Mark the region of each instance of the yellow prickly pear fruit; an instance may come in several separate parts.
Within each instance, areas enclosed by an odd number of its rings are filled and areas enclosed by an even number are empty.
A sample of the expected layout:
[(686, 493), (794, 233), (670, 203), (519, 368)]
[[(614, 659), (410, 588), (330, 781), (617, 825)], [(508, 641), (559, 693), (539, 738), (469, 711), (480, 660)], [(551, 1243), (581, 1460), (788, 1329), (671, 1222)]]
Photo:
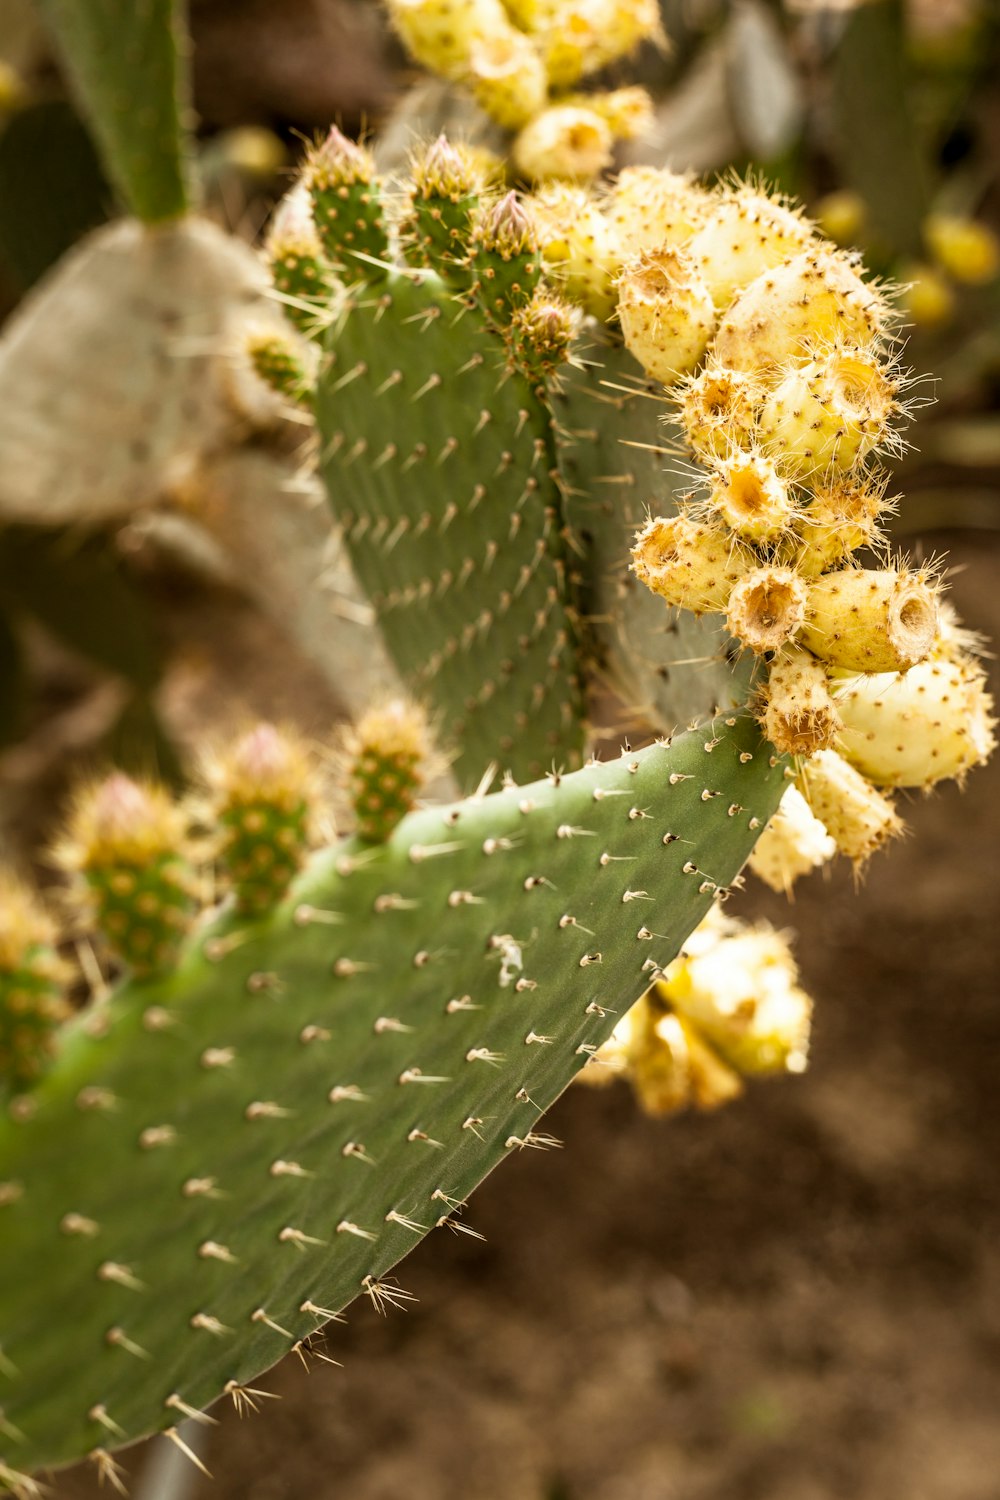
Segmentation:
[(890, 511), (892, 503), (886, 499), (887, 476), (869, 474), (857, 479), (842, 475), (816, 489), (807, 508), (799, 513), (795, 527), (799, 540), (794, 562), (795, 569), (805, 576), (816, 576), (842, 562), (863, 546), (876, 544), (880, 539), (879, 516)]
[(669, 384), (694, 367), (704, 351), (714, 330), (715, 314), (712, 298), (689, 257), (681, 250), (666, 248), (644, 252), (625, 266), (619, 281), (618, 313), (625, 344), (650, 376)]
[(719, 528), (696, 522), (683, 514), (669, 519), (652, 518), (637, 535), (632, 554), (632, 569), (641, 582), (671, 605), (691, 610), (697, 614), (724, 611), (734, 587), (753, 564), (733, 543), (733, 539)]
[(653, 105), (649, 93), (641, 86), (628, 86), (616, 90), (577, 95), (562, 101), (588, 108), (601, 116), (607, 123), (615, 140), (630, 141), (638, 139), (646, 134), (652, 125), (654, 117)]
[(759, 390), (753, 378), (742, 372), (727, 369), (713, 362), (678, 385), (676, 395), (679, 419), (691, 448), (698, 457), (709, 462), (725, 457), (734, 450), (750, 448), (755, 435), (757, 420), (756, 412)]
[[(559, 4), (535, 6), (527, 27), (539, 39), (552, 88), (559, 90), (570, 88), (582, 78), (632, 51), (642, 40), (662, 38), (657, 0), (560, 0)], [(516, 0), (519, 11), (526, 6), (527, 0)]]
[(613, 234), (599, 207), (586, 189), (563, 183), (549, 183), (529, 200), (529, 207), (537, 230), (540, 249), (548, 272), (568, 297), (602, 320), (607, 319), (614, 310), (616, 299), (615, 284), (624, 258)]
[(54, 1050), (57, 1026), (71, 1014), (63, 993), (69, 978), (69, 969), (56, 954), (56, 927), (33, 894), (10, 870), (0, 870), (0, 1095), (6, 1084), (18, 1091), (29, 1086), (41, 1075)]
[(540, 182), (555, 180), (589, 182), (610, 165), (612, 150), (612, 133), (606, 121), (592, 110), (572, 105), (556, 105), (543, 111), (526, 125), (515, 139), (511, 150), (517, 172), (531, 181)]
[(860, 278), (850, 257), (843, 252), (819, 248), (805, 252), (756, 278), (740, 293), (724, 315), (712, 351), (718, 362), (739, 370), (759, 371), (773, 379), (797, 361), (809, 360), (818, 349), (849, 345), (867, 348), (885, 328), (889, 314), (883, 295)]
[(805, 584), (791, 568), (767, 564), (749, 571), (734, 587), (728, 601), (727, 626), (731, 634), (755, 654), (762, 654), (780, 649), (801, 627), (806, 612), (807, 592)]
[(814, 816), (824, 825), (840, 852), (857, 863), (867, 860), (883, 842), (903, 832), (903, 825), (890, 800), (877, 790), (852, 766), (835, 751), (827, 749), (819, 752), (804, 763), (798, 779), (798, 784)]
[(839, 246), (846, 247), (856, 243), (864, 228), (867, 215), (865, 201), (859, 194), (848, 188), (827, 193), (816, 205), (815, 214), (817, 224), (822, 233)]
[(1000, 271), (1000, 241), (992, 230), (981, 222), (964, 216), (944, 214), (930, 215), (924, 225), (924, 237), (932, 254), (940, 266), (958, 281), (976, 285), (984, 284), (994, 279)]
[(697, 928), (656, 988), (659, 995), (710, 1044), (726, 1063), (746, 1076), (802, 1071), (806, 1068), (812, 1005), (810, 999), (797, 984), (797, 971), (786, 940), (766, 924), (751, 928), (725, 920)]
[(663, 1004), (655, 994), (637, 1002), (628, 1051), (628, 1075), (641, 1110), (655, 1118), (663, 1118), (692, 1106), (705, 1111), (720, 1107), (743, 1093), (742, 1079), (701, 1038), (697, 1028), (682, 1016), (664, 1008)]
[(898, 386), (873, 355), (836, 350), (790, 370), (768, 395), (760, 413), (760, 441), (792, 472), (803, 479), (822, 470), (847, 471), (888, 438), (890, 420), (898, 409), (895, 398)]
[(605, 215), (617, 232), (619, 240), (634, 253), (666, 247), (680, 248), (688, 243), (710, 213), (715, 200), (712, 194), (691, 180), (689, 176), (650, 166), (635, 166), (624, 169), (613, 184), (604, 207)]
[(544, 109), (547, 96), (547, 77), (542, 59), (528, 37), (512, 28), (503, 34), (486, 38), (473, 47), (465, 79), (482, 108), (505, 129), (517, 130)]
[(922, 263), (913, 263), (901, 268), (900, 279), (902, 285), (901, 306), (906, 319), (918, 328), (934, 329), (949, 324), (955, 314), (956, 298), (952, 285), (946, 276), (934, 266)]
[(709, 289), (718, 311), (727, 308), (736, 294), (769, 269), (780, 265), (806, 250), (814, 241), (812, 226), (780, 201), (746, 185), (726, 193), (687, 247)]
[(793, 644), (786, 647), (772, 664), (767, 682), (762, 691), (759, 718), (766, 737), (780, 752), (795, 755), (808, 755), (833, 746), (841, 726), (824, 667), (812, 654)]
[(757, 451), (737, 452), (711, 466), (712, 482), (708, 504), (734, 532), (746, 540), (754, 542), (773, 541), (788, 530), (794, 518), (795, 506), (787, 485), (779, 475), (773, 462)]
[(454, 81), (460, 81), (465, 77), (474, 48), (494, 38), (507, 36), (513, 29), (500, 0), (388, 0), (389, 13), (393, 25), (410, 54), (431, 71)]
[(827, 574), (810, 582), (802, 641), (814, 654), (829, 665), (855, 672), (888, 672), (905, 670), (925, 658), (932, 648), (937, 630), (937, 590), (930, 586), (923, 575), (890, 570), (848, 569)]
[(422, 708), (408, 700), (394, 700), (368, 711), (348, 734), (345, 749), (349, 783), (360, 838), (372, 842), (384, 842), (402, 819), (412, 808), (427, 778), (431, 747), (428, 720)]
[(973, 659), (960, 657), (950, 660), (928, 659), (902, 674), (880, 674), (848, 678), (835, 686), (837, 706), (845, 727), (838, 746), (845, 759), (876, 784), (889, 787), (928, 787), (946, 778), (963, 779), (967, 771), (985, 762), (995, 747), (993, 705), (982, 666)]
[(788, 786), (778, 808), (758, 840), (748, 862), (750, 870), (774, 891), (789, 895), (796, 879), (829, 861), (837, 851), (836, 845), (821, 822), (814, 816), (800, 791), (795, 786)]

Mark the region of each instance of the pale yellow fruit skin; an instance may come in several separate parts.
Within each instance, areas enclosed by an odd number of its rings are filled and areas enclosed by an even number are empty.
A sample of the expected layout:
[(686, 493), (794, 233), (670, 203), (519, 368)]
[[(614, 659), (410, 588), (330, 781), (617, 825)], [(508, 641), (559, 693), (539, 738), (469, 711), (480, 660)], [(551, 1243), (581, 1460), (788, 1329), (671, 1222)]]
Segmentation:
[(811, 582), (801, 640), (817, 657), (830, 665), (856, 672), (885, 672), (905, 670), (925, 658), (931, 650), (937, 630), (937, 592), (918, 576), (890, 570), (847, 569), (827, 574)]
[(807, 599), (806, 587), (792, 569), (768, 565), (753, 569), (735, 585), (728, 601), (727, 627), (732, 635), (755, 654), (762, 654), (780, 649), (799, 629), (804, 619)]
[(895, 384), (873, 359), (852, 353), (835, 351), (792, 370), (767, 396), (760, 414), (760, 440), (767, 450), (780, 459), (789, 471), (803, 479), (824, 471), (846, 472), (887, 438), (891, 418), (895, 410)]
[(811, 227), (796, 214), (765, 194), (742, 187), (724, 197), (690, 242), (688, 249), (701, 273), (719, 311), (727, 308), (735, 296), (761, 274), (803, 252), (815, 241)]
[(766, 737), (780, 752), (795, 755), (808, 755), (833, 746), (837, 739), (841, 723), (829, 686), (826, 671), (812, 654), (793, 644), (788, 646), (772, 664), (767, 683), (762, 691), (760, 721)]
[(887, 787), (928, 787), (946, 778), (963, 778), (966, 772), (984, 762), (995, 748), (993, 706), (981, 664), (969, 658), (950, 660), (926, 660), (903, 674), (881, 674), (849, 678), (834, 687), (844, 729), (838, 746), (845, 758), (870, 780)]
[(591, 181), (610, 165), (613, 139), (610, 127), (598, 113), (578, 106), (558, 105), (547, 109), (530, 121), (515, 138), (512, 149), (513, 159), (518, 172), (532, 181), (543, 182), (551, 179), (581, 182)]
[(769, 459), (757, 452), (738, 452), (713, 464), (709, 505), (732, 530), (748, 541), (761, 542), (776, 539), (788, 529), (795, 513), (795, 506), (787, 486)]
[(888, 317), (886, 304), (876, 289), (864, 283), (844, 252), (821, 249), (804, 253), (761, 275), (739, 294), (724, 315), (712, 351), (718, 362), (739, 370), (756, 371), (772, 381), (795, 363), (808, 361), (819, 350), (841, 345), (868, 346), (883, 331)]
[(682, 515), (667, 519), (654, 518), (638, 533), (633, 550), (632, 569), (641, 582), (672, 605), (699, 613), (724, 611), (735, 585), (752, 564), (721, 529), (696, 522)]
[(632, 254), (667, 246), (677, 248), (685, 246), (704, 222), (714, 203), (713, 196), (688, 178), (665, 169), (648, 166), (637, 166), (624, 169), (613, 184), (604, 207), (606, 216)]
[(749, 869), (775, 892), (789, 895), (797, 879), (828, 862), (837, 852), (836, 844), (820, 821), (814, 816), (802, 795), (795, 786), (788, 786), (779, 807), (760, 836), (748, 861)]
[(834, 750), (823, 750), (805, 762), (798, 778), (798, 784), (813, 815), (824, 825), (840, 852), (857, 863), (863, 862), (886, 840), (901, 833), (903, 826), (891, 802)]
[(650, 376), (668, 385), (695, 366), (706, 348), (715, 328), (715, 311), (710, 294), (686, 254), (680, 250), (666, 248), (646, 252), (625, 266), (619, 284), (618, 313), (625, 344)]
[(596, 202), (586, 190), (569, 184), (552, 183), (529, 199), (529, 207), (538, 232), (539, 244), (546, 267), (565, 295), (602, 320), (607, 319), (614, 310), (617, 296), (615, 285), (624, 258), (616, 238)]
[(733, 450), (753, 448), (758, 420), (756, 412), (759, 391), (755, 381), (745, 374), (711, 363), (685, 381), (676, 393), (678, 416), (691, 449), (701, 460), (710, 462), (726, 458)]
[(389, 13), (396, 30), (412, 56), (431, 71), (454, 81), (461, 81), (466, 75), (470, 58), (476, 46), (491, 39), (509, 36), (514, 29), (500, 0), (388, 0)]
[(547, 97), (547, 77), (541, 57), (524, 34), (512, 29), (505, 36), (489, 39), (473, 47), (464, 81), (472, 90), (480, 106), (505, 129), (519, 129), (544, 109)]
[(886, 499), (885, 482), (864, 474), (858, 481), (843, 477), (815, 488), (809, 507), (800, 512), (796, 525), (799, 542), (794, 559), (794, 567), (804, 576), (815, 577), (847, 559), (852, 552), (879, 539), (879, 516), (892, 505)]
[(552, 87), (557, 90), (569, 89), (582, 78), (632, 51), (641, 40), (657, 38), (661, 34), (659, 10), (655, 0), (561, 0), (560, 4), (531, 7), (527, 0), (518, 0), (517, 8), (529, 30), (537, 37), (543, 53)]

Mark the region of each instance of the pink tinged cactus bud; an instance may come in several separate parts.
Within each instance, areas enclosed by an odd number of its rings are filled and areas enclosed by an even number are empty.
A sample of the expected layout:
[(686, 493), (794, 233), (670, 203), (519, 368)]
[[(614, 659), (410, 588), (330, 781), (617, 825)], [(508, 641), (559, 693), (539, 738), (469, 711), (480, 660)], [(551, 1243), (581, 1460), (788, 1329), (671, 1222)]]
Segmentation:
[(854, 672), (884, 672), (905, 670), (925, 658), (932, 648), (937, 630), (938, 592), (922, 575), (888, 570), (844, 569), (816, 579), (810, 583), (802, 641), (816, 656), (830, 665)]
[(681, 250), (664, 249), (646, 252), (626, 265), (619, 282), (618, 314), (626, 346), (650, 376), (669, 385), (693, 367), (703, 354), (714, 329), (715, 313), (710, 295), (689, 257)]
[(753, 569), (735, 585), (728, 601), (727, 626), (732, 635), (757, 655), (780, 649), (801, 627), (806, 611), (807, 591), (803, 581), (789, 568), (769, 565)]
[(473, 47), (464, 80), (486, 113), (505, 129), (518, 130), (544, 109), (547, 96), (547, 78), (541, 57), (529, 39), (521, 32), (512, 29), (506, 33), (484, 39)]
[(318, 800), (315, 775), (306, 745), (294, 734), (262, 722), (240, 738), (206, 767), (215, 821), (219, 827), (218, 860), (230, 880), (238, 909), (256, 914), (276, 907), (306, 857), (312, 838), (312, 826)]
[(613, 184), (604, 207), (605, 213), (622, 246), (632, 254), (655, 249), (685, 247), (712, 211), (714, 199), (710, 193), (686, 176), (650, 166), (635, 166), (624, 169)]
[(774, 541), (789, 529), (795, 513), (795, 507), (787, 485), (779, 476), (772, 462), (758, 452), (737, 453), (712, 467), (712, 484), (708, 504), (729, 527), (741, 537), (752, 542)]
[(837, 739), (841, 725), (824, 668), (810, 653), (791, 644), (772, 663), (767, 683), (762, 691), (759, 718), (766, 737), (780, 752), (795, 755), (810, 755), (821, 749), (831, 748)]
[(789, 786), (784, 793), (781, 803), (758, 840), (748, 862), (750, 870), (775, 892), (789, 895), (796, 880), (828, 862), (837, 852), (837, 846), (820, 821), (814, 816), (802, 795), (795, 786)]
[(720, 528), (696, 522), (683, 514), (669, 519), (654, 518), (637, 534), (632, 555), (632, 569), (641, 582), (671, 605), (691, 610), (697, 614), (724, 611), (735, 586), (752, 567), (752, 562)]
[(799, 478), (806, 478), (820, 471), (847, 471), (890, 437), (890, 423), (898, 408), (896, 401), (897, 383), (887, 375), (876, 359), (853, 353), (836, 351), (790, 371), (768, 396), (759, 415), (762, 444)]
[(517, 172), (531, 181), (543, 182), (551, 179), (590, 182), (611, 164), (613, 137), (610, 127), (600, 115), (589, 109), (570, 105), (557, 105), (545, 110), (525, 125), (513, 143), (512, 154)]
[(863, 282), (849, 257), (842, 252), (820, 249), (806, 252), (756, 278), (736, 298), (723, 317), (712, 351), (717, 360), (728, 367), (757, 372), (772, 381), (796, 362), (808, 360), (818, 350), (843, 345), (867, 348), (884, 330), (888, 321), (888, 307), (878, 289)]
[(711, 461), (726, 458), (733, 450), (751, 448), (755, 438), (759, 389), (753, 378), (739, 371), (729, 370), (713, 362), (676, 387), (678, 415), (691, 449), (699, 459)]
[(323, 141), (309, 152), (306, 175), (310, 185), (323, 190), (370, 182), (375, 174), (374, 160), (370, 152), (344, 135), (337, 127), (333, 125)]
[(741, 187), (725, 196), (687, 247), (713, 297), (717, 310), (725, 310), (736, 295), (763, 273), (806, 251), (815, 240), (811, 226), (780, 202), (748, 187)]
[(965, 773), (986, 761), (995, 747), (996, 721), (983, 667), (971, 658), (944, 660), (930, 658), (901, 674), (880, 674), (849, 678), (835, 685), (837, 706), (845, 727), (838, 746), (845, 758), (867, 778), (881, 786), (927, 788), (946, 778), (964, 779)]
[(481, 244), (484, 250), (499, 255), (504, 261), (523, 254), (532, 254), (537, 248), (537, 237), (532, 218), (520, 201), (516, 192), (510, 191), (486, 215), (481, 232)]
[(852, 766), (833, 750), (823, 750), (805, 762), (798, 779), (798, 784), (814, 816), (824, 825), (840, 852), (856, 863), (863, 863), (887, 840), (900, 834), (904, 828), (890, 800), (877, 790)]

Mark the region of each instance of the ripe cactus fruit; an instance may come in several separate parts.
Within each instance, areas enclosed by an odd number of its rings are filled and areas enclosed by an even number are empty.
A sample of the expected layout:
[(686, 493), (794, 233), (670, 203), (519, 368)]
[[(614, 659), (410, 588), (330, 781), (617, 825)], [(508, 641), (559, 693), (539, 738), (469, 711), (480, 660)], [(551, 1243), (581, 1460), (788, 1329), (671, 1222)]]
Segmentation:
[(530, 199), (530, 209), (537, 228), (541, 251), (546, 271), (566, 295), (599, 319), (606, 319), (613, 313), (616, 298), (615, 283), (624, 258), (620, 245), (596, 202), (586, 189), (564, 183), (548, 183)]
[(304, 177), (311, 202), (313, 219), (326, 257), (335, 269), (353, 278), (363, 274), (370, 281), (378, 277), (378, 268), (357, 257), (364, 256), (382, 260), (387, 254), (388, 240), (380, 189), (371, 153), (346, 137), (334, 125), (323, 141), (309, 152)]
[(791, 568), (766, 564), (751, 570), (735, 584), (728, 602), (727, 625), (732, 635), (757, 655), (778, 650), (799, 630), (805, 617), (808, 591), (802, 581)]
[(970, 656), (950, 659), (931, 658), (912, 667), (903, 674), (880, 674), (848, 678), (834, 684), (837, 707), (844, 727), (838, 746), (844, 757), (875, 784), (890, 787), (928, 787), (945, 778), (963, 778), (970, 769), (985, 762), (995, 747), (993, 704), (981, 665)]
[(163, 972), (174, 960), (193, 915), (196, 885), (189, 854), (185, 815), (162, 787), (115, 772), (105, 779), (78, 792), (69, 817), (66, 837), (55, 852), (62, 868), (76, 875), (80, 901), (108, 946), (139, 978)]
[(851, 259), (842, 252), (820, 248), (803, 253), (761, 275), (741, 292), (723, 315), (714, 345), (716, 359), (734, 369), (758, 373), (772, 381), (796, 362), (811, 358), (815, 351), (841, 345), (868, 347), (885, 329), (889, 317), (886, 301), (878, 289), (862, 281)]
[(402, 700), (394, 700), (368, 711), (348, 734), (344, 751), (358, 836), (366, 842), (383, 843), (414, 805), (418, 794), (428, 778), (431, 741), (426, 715), (416, 703)]
[(812, 813), (826, 829), (839, 851), (858, 865), (862, 864), (886, 841), (902, 832), (903, 826), (890, 800), (877, 790), (853, 767), (834, 750), (825, 748), (803, 763), (798, 779), (798, 784)]
[(877, 570), (850, 568), (829, 573), (811, 582), (801, 640), (818, 657), (832, 666), (855, 672), (890, 672), (908, 669), (924, 659), (931, 650), (937, 631), (937, 591), (924, 575), (891, 569)]
[(217, 856), (234, 893), (237, 911), (257, 914), (269, 910), (281, 900), (309, 850), (318, 797), (315, 772), (305, 744), (293, 733), (263, 722), (213, 758), (206, 767), (206, 778), (211, 789), (211, 813), (219, 831)]
[(632, 570), (645, 585), (672, 605), (698, 613), (723, 611), (739, 581), (747, 574), (753, 564), (731, 542), (722, 529), (697, 522), (684, 514), (667, 519), (652, 518), (637, 535), (633, 549)]
[(636, 254), (665, 247), (684, 248), (712, 211), (714, 200), (711, 194), (688, 176), (652, 166), (634, 166), (623, 169), (610, 187), (605, 204), (605, 213), (620, 243)]
[(501, 35), (486, 38), (473, 47), (464, 79), (482, 108), (505, 129), (517, 130), (542, 111), (547, 99), (548, 80), (543, 60), (527, 36), (511, 28)]
[(758, 840), (748, 862), (748, 868), (775, 892), (789, 895), (797, 879), (828, 862), (837, 853), (837, 846), (820, 821), (814, 816), (800, 791), (794, 786), (788, 786), (778, 807)]
[(742, 1095), (744, 1086), (737, 1072), (722, 1060), (701, 1037), (697, 1027), (665, 1005), (656, 988), (634, 1006), (609, 1043), (607, 1055), (598, 1054), (584, 1074), (610, 1063), (613, 1068), (615, 1054), (621, 1054), (620, 1075), (628, 1078), (641, 1109), (653, 1118), (665, 1118), (688, 1108), (711, 1111)]
[(0, 869), (0, 1099), (8, 1088), (15, 1092), (28, 1088), (38, 1080), (54, 1053), (57, 1029), (71, 1014), (63, 993), (69, 978), (68, 966), (61, 961), (56, 950), (56, 927), (32, 893), (11, 871)]
[(755, 439), (759, 391), (754, 381), (744, 373), (710, 362), (699, 371), (678, 384), (675, 390), (679, 420), (690, 448), (700, 460), (710, 462), (726, 458), (735, 451), (751, 448)]
[(608, 125), (615, 140), (630, 141), (640, 139), (649, 131), (654, 119), (653, 105), (649, 93), (642, 87), (630, 86), (609, 91), (573, 96), (564, 102), (585, 106), (602, 117)]
[(715, 329), (715, 310), (710, 294), (691, 259), (681, 250), (663, 248), (646, 252), (626, 264), (619, 281), (618, 315), (625, 344), (649, 375), (668, 385), (693, 368), (704, 352)]
[(766, 736), (782, 753), (793, 755), (810, 755), (821, 749), (833, 747), (842, 726), (822, 664), (810, 653), (793, 644), (786, 646), (772, 664), (761, 698), (760, 720)]
[(879, 518), (890, 513), (895, 503), (886, 499), (887, 476), (864, 471), (860, 476), (839, 476), (823, 482), (813, 493), (808, 508), (800, 513), (796, 524), (797, 542), (794, 553), (794, 566), (804, 577), (816, 576), (842, 563), (855, 551), (863, 547), (876, 545), (881, 539)]
[(976, 285), (985, 284), (995, 279), (1000, 271), (1000, 241), (988, 225), (964, 216), (939, 213), (930, 215), (924, 225), (924, 237), (935, 259), (956, 281)]
[(728, 307), (736, 295), (763, 273), (806, 251), (815, 241), (812, 227), (780, 200), (747, 184), (740, 186), (725, 195), (686, 246), (712, 296), (716, 308), (721, 311)]
[(792, 472), (802, 478), (828, 470), (847, 472), (877, 446), (884, 446), (890, 435), (890, 421), (898, 409), (896, 401), (897, 382), (885, 373), (876, 357), (837, 350), (793, 369), (768, 393), (760, 415), (760, 441)]
[(389, 0), (389, 12), (394, 26), (411, 55), (431, 71), (453, 81), (462, 81), (467, 75), (469, 62), (475, 48), (494, 39), (508, 37), (512, 27), (500, 0)]
[(594, 110), (577, 105), (554, 105), (539, 114), (523, 127), (513, 144), (513, 160), (518, 173), (531, 181), (544, 182), (552, 179), (589, 183), (611, 164), (613, 137), (612, 130), (605, 118)]
[(752, 448), (736, 452), (711, 467), (712, 481), (708, 504), (736, 535), (753, 542), (775, 541), (789, 530), (795, 511), (795, 504), (788, 487), (771, 460)]

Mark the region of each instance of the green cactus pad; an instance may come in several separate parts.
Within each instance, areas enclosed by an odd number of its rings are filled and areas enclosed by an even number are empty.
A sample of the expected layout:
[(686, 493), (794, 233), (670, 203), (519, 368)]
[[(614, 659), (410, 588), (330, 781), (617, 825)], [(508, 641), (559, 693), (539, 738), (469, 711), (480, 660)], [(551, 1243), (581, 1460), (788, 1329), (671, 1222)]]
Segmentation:
[(579, 765), (583, 742), (581, 690), (576, 675), (575, 634), (568, 606), (560, 496), (552, 477), (554, 457), (548, 412), (521, 377), (506, 375), (504, 346), (475, 313), (463, 311), (431, 273), (392, 274), (374, 296), (356, 300), (332, 332), (317, 394), (321, 468), (359, 580), (375, 606), (386, 641), (408, 689), (439, 714), (441, 740), (460, 753), (454, 767), (463, 785), (472, 786), (493, 759), (522, 778), (540, 774), (552, 764)]
[(433, 1225), (456, 1214), (483, 1175), (515, 1150), (547, 1143), (537, 1121), (738, 871), (784, 787), (784, 769), (744, 715), (717, 721), (679, 740), (533, 785), (410, 815), (380, 849), (345, 844), (316, 858), (271, 920), (253, 923), (224, 912), (192, 937), (175, 974), (155, 983), (127, 984), (75, 1024), (53, 1069), (25, 1105), (0, 1123), (0, 1463), (25, 1472), (166, 1427), (259, 1374), (365, 1290), (376, 1300), (403, 1298), (386, 1274)]
[(131, 212), (147, 223), (157, 223), (184, 215), (190, 205), (186, 119), (188, 87), (186, 63), (187, 43), (182, 29), (180, 0), (39, 0), (39, 7), (59, 42), (65, 63), (82, 98), (108, 168)]

